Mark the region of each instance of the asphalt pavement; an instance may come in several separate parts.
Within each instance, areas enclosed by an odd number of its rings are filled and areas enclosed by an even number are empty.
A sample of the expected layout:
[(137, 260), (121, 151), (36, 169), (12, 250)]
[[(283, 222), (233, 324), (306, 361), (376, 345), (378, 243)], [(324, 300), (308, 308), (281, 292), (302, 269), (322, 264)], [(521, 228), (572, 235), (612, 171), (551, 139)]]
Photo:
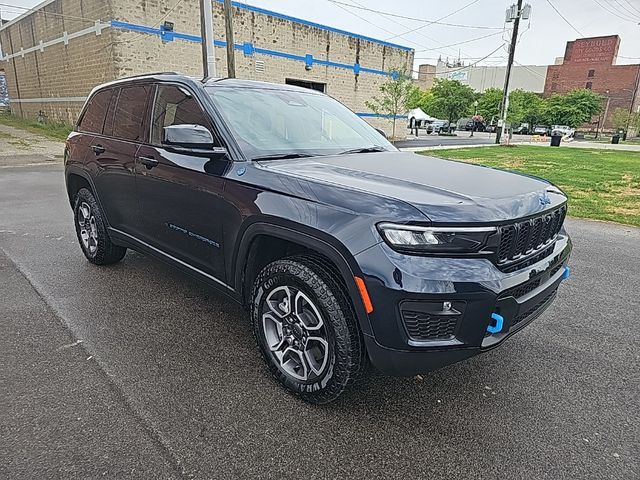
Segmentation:
[(370, 380), (332, 406), (310, 406), (288, 395), (272, 381), (254, 345), (246, 313), (207, 286), (156, 260), (131, 251), (117, 266), (97, 267), (86, 262), (76, 242), (60, 164), (2, 168), (0, 174), (0, 336), (0, 478), (389, 478), (628, 479), (640, 477), (640, 321), (640, 230), (632, 227), (570, 219), (567, 223), (575, 244), (571, 279), (561, 287), (557, 300), (543, 316), (496, 350), (419, 378), (393, 378), (374, 373)]

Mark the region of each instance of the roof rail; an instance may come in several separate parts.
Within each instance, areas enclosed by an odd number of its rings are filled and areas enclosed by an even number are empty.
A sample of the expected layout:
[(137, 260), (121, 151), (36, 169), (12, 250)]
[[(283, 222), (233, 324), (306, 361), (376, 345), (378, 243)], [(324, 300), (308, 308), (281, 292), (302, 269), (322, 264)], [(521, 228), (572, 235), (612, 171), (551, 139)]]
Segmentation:
[(180, 73), (172, 71), (167, 71), (163, 72), (151, 72), (125, 77), (118, 78), (117, 80), (131, 79), (134, 78), (149, 76), (158, 75), (181, 75)]

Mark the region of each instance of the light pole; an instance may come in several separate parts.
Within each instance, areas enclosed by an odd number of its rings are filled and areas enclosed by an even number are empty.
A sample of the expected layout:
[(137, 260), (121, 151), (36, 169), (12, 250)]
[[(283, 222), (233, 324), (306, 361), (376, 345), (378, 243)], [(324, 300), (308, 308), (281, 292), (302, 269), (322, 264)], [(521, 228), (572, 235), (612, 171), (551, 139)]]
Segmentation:
[(473, 121), (472, 130), (470, 136), (471, 137), (473, 137), (476, 126), (477, 111), (478, 103), (479, 103), (478, 100), (474, 100), (473, 104), (475, 108), (475, 111)]

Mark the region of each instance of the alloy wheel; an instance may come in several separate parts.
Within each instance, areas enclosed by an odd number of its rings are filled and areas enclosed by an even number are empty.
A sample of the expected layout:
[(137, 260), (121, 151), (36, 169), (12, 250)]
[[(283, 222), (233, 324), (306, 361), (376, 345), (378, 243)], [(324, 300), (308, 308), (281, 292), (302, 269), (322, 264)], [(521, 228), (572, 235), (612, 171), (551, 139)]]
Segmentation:
[(92, 255), (97, 251), (98, 245), (98, 234), (95, 216), (94, 215), (88, 203), (83, 202), (78, 206), (77, 220), (76, 218), (79, 228), (81, 241), (86, 251)]
[(270, 292), (263, 305), (262, 322), (265, 343), (280, 370), (297, 381), (306, 382), (313, 382), (324, 374), (327, 366), (330, 353), (326, 327), (318, 308), (306, 294), (292, 286), (281, 286)]

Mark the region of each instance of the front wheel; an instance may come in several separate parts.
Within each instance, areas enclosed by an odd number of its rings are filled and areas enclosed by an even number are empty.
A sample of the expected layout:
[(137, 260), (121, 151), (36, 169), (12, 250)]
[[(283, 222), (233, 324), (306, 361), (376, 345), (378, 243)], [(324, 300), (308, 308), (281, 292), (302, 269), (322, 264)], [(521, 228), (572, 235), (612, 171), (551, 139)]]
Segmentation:
[(271, 373), (282, 386), (311, 403), (322, 404), (334, 401), (352, 384), (365, 366), (365, 351), (362, 337), (351, 305), (343, 293), (345, 288), (339, 284), (333, 272), (318, 258), (304, 256), (278, 260), (266, 266), (260, 273), (254, 283), (251, 308), (253, 329), (259, 349)]

